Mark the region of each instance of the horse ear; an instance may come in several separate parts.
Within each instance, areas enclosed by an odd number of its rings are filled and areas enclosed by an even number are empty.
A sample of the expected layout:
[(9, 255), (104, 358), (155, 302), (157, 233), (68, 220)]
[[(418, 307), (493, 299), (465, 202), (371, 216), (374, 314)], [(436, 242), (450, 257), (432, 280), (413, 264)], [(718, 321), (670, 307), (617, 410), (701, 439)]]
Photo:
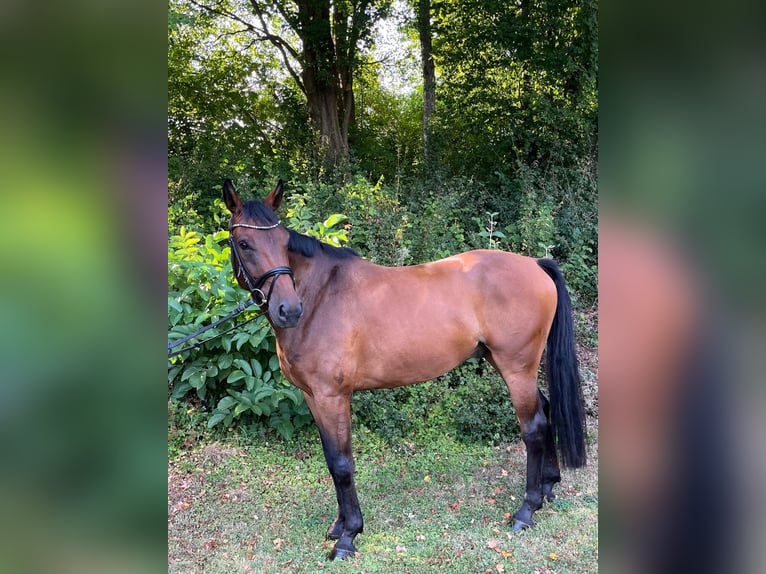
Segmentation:
[(223, 185), (223, 198), (226, 205), (232, 215), (236, 215), (240, 213), (242, 209), (242, 203), (230, 179), (226, 179)]
[(281, 204), (283, 196), (283, 182), (280, 177), (277, 184), (272, 192), (264, 198), (263, 203), (269, 207), (276, 212)]

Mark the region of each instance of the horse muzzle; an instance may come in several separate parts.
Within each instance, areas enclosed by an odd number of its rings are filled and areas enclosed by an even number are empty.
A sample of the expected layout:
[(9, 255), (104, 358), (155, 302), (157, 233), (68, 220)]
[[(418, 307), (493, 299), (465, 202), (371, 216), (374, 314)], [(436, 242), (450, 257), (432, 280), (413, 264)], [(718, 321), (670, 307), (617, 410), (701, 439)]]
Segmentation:
[[(280, 328), (291, 328), (296, 326), (303, 315), (304, 310), (302, 301), (298, 300), (291, 304), (287, 301), (279, 302), (277, 306), (276, 313), (272, 313), (271, 304), (269, 310), (269, 315), (274, 325)], [(275, 300), (274, 304), (278, 303)]]

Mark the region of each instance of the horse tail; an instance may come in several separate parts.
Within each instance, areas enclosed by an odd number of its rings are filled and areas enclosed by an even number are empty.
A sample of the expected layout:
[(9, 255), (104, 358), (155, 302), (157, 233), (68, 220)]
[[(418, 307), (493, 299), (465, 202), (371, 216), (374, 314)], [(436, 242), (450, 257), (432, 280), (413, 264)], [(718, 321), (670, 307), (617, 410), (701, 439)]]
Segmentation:
[(550, 259), (538, 259), (537, 264), (552, 278), (557, 290), (557, 305), (550, 332), (547, 341), (547, 366), (550, 401), (551, 422), (557, 447), (561, 456), (561, 462), (565, 467), (574, 468), (584, 467), (586, 463), (585, 440), (585, 424), (582, 392), (575, 346), (575, 341), (571, 302), (563, 275), (558, 265)]

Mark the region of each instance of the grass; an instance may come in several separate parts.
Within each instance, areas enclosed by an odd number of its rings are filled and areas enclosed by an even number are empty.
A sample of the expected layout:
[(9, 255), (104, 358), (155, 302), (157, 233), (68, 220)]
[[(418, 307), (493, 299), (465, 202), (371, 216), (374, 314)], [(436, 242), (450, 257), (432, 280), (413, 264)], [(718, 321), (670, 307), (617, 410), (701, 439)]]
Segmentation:
[(357, 488), (365, 520), (365, 532), (356, 538), (359, 556), (346, 562), (330, 562), (325, 558), (333, 545), (323, 538), (337, 511), (334, 489), (324, 461), (316, 428), (290, 441), (249, 436), (236, 432), (215, 437), (204, 429), (204, 417), (194, 408), (176, 412), (179, 425), (169, 436), (168, 501), (168, 573), (360, 573), (394, 574), (443, 572), (456, 573), (590, 574), (598, 571), (598, 400), (597, 313), (592, 310), (577, 315), (582, 339), (578, 351), (588, 423), (588, 467), (562, 471), (562, 481), (556, 488), (557, 499), (536, 512), (536, 528), (513, 534), (507, 520), (520, 505), (524, 492), (526, 452), (520, 441), (494, 446), (462, 443), (445, 434), (422, 436), (411, 440), (386, 442), (361, 424), (354, 428)]
[(365, 519), (365, 532), (357, 537), (358, 557), (345, 562), (330, 562), (325, 558), (332, 546), (323, 537), (337, 510), (332, 482), (327, 472), (318, 437), (308, 433), (289, 443), (265, 438), (250, 439), (234, 434), (219, 440), (204, 439), (189, 448), (173, 452), (169, 461), (168, 567), (170, 573), (277, 573), (352, 572), (385, 573), (460, 572), (591, 573), (597, 571), (598, 549), (597, 445), (591, 440), (589, 467), (565, 471), (556, 491), (558, 498), (537, 512), (535, 529), (513, 534), (507, 520), (523, 500), (525, 453), (522, 443), (499, 446), (466, 445), (444, 436), (389, 446), (372, 433), (355, 430), (356, 483)]

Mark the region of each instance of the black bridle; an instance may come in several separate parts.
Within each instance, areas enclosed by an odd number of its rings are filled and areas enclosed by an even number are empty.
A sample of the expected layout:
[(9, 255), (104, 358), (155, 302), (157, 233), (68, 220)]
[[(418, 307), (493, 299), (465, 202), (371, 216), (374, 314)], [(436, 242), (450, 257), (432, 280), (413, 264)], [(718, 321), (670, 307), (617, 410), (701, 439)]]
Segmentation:
[[(291, 268), (287, 266), (277, 266), (267, 271), (256, 280), (252, 276), (245, 266), (235, 242), (233, 235), (233, 228), (238, 227), (242, 227), (260, 230), (267, 230), (276, 228), (281, 223), (279, 222), (269, 226), (261, 226), (239, 223), (230, 225), (229, 243), (231, 248), (232, 255), (236, 260), (238, 269), (236, 275), (237, 277), (241, 276), (251, 294), (252, 299), (260, 308), (267, 304), (272, 294), (275, 283), (280, 275), (288, 275), (291, 279), (295, 289), (295, 280), (293, 272)], [(269, 288), (268, 293), (264, 294), (262, 288), (269, 279), (272, 279)]]

